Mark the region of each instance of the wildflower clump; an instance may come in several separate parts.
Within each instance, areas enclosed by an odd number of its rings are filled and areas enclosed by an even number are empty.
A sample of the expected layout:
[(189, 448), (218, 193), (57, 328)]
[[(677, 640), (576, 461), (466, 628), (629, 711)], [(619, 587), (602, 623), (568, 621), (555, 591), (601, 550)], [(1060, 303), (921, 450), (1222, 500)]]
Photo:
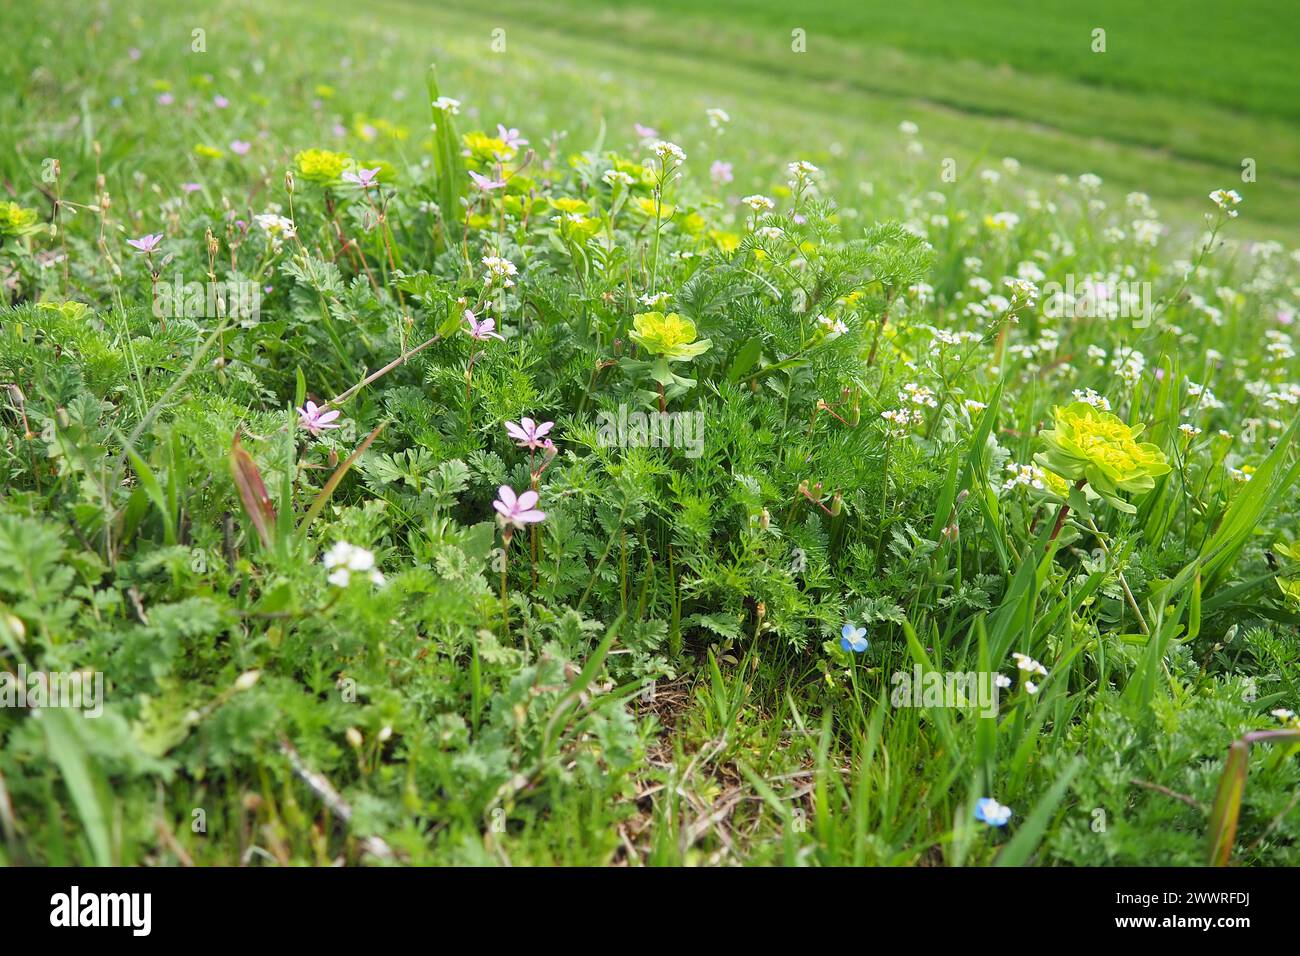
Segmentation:
[(39, 229), (37, 210), (25, 208), (12, 201), (0, 202), (0, 240), (11, 238), (17, 238), (34, 232)]
[(293, 160), (298, 174), (304, 180), (321, 185), (331, 185), (341, 181), (343, 172), (350, 165), (350, 159), (347, 154), (314, 148), (298, 152)]
[(1040, 436), (1047, 448), (1034, 458), (1040, 466), (1070, 481), (1085, 480), (1092, 489), (1120, 510), (1132, 512), (1135, 508), (1119, 497), (1120, 492), (1142, 494), (1154, 488), (1155, 479), (1171, 471), (1165, 456), (1157, 445), (1136, 440), (1144, 429), (1144, 425), (1129, 426), (1113, 414), (1083, 402), (1074, 402), (1067, 406), (1053, 408), (1054, 427), (1043, 431)]
[(636, 314), (631, 338), (649, 352), (671, 361), (689, 360), (708, 351), (712, 343), (709, 339), (696, 340), (696, 328), (693, 322), (675, 313), (652, 312)]

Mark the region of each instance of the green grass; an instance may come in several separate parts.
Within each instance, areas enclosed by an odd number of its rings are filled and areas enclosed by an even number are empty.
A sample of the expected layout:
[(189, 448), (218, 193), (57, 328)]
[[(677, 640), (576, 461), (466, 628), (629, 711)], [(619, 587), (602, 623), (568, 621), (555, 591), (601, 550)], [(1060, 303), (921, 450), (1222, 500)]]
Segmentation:
[[(7, 864), (1126, 865), (1296, 865), (1297, 731), (1300, 670), (1294, 326), (1300, 259), (1270, 237), (1294, 243), (1300, 169), (1290, 37), (1260, 8), (1036, 14), (1011, 3), (866, 10), (815, 2), (792, 24), (775, 4), (545, 5), (514, 0), (483, 7), (324, 3), (59, 6), (59, 36), (3, 0), (13, 54), (0, 68), (0, 183), (37, 220), (30, 229), (0, 210), (0, 636), (4, 669), (101, 672), (108, 688), (103, 717), (0, 708), (0, 860)], [(1023, 470), (1051, 448), (1054, 409), (1093, 389), (1169, 463), (1121, 482), (1058, 451), (1044, 461), (1069, 480)], [(1018, 274), (1039, 286), (1097, 275), (1150, 283), (1154, 321), (1055, 316), (1003, 284)], [(622, 406), (702, 415), (698, 448), (606, 447), (598, 416)], [(256, 318), (155, 314), (159, 281), (243, 280), (265, 291)], [(916, 671), (1007, 676), (997, 712), (893, 697), (897, 679)], [(709, 348), (658, 362), (642, 296), (663, 292)], [(342, 150), (379, 174), (380, 192), (313, 182), (300, 150)], [(507, 539), (491, 505), (501, 485), (538, 488), (546, 520)], [(517, 126), (536, 152), (499, 168), (460, 134)], [(657, 189), (638, 121), (685, 149), (685, 167)], [(504, 422), (554, 421), (555, 458), (517, 448)], [(384, 584), (359, 564), (342, 586), (325, 565), (340, 540), (371, 551)], [(338, 408), (340, 428), (309, 435), (294, 410), (309, 400)], [(464, 214), (469, 169), (511, 182)], [(495, 319), (504, 341), (465, 335), (464, 308)], [(509, 288), (485, 287), (484, 255), (518, 266)], [(1206, 196), (1220, 186), (1242, 192), (1241, 218), (1227, 218)], [(975, 818), (985, 796), (1012, 808), (1005, 829)], [(817, 164), (814, 191), (786, 185), (794, 159)], [(273, 238), (255, 216), (292, 216), (297, 235)], [(1166, 229), (1154, 246), (1135, 236), (1133, 220), (1153, 218)], [(739, 198), (771, 195), (777, 208), (760, 223)], [(1109, 30), (1106, 55), (1086, 51), (1092, 17)], [(1259, 159), (1260, 182), (1241, 184), (1238, 153)], [(844, 624), (865, 628), (866, 651), (843, 649)], [(153, 232), (165, 238), (149, 258), (125, 242)], [(438, 94), (461, 101), (454, 119), (429, 111)], [(634, 174), (628, 195), (603, 180), (615, 168)], [(808, 53), (790, 52), (789, 28), (808, 29)], [(734, 183), (711, 182), (714, 160), (732, 163)], [(732, 116), (721, 133), (705, 117), (719, 106)], [(1159, 216), (1124, 197), (1147, 192)]]

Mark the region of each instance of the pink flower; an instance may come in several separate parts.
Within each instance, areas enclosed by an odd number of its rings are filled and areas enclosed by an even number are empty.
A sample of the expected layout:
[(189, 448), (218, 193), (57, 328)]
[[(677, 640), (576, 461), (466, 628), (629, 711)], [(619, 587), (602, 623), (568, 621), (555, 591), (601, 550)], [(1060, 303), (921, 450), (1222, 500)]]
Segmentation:
[(507, 421), (503, 424), (511, 438), (515, 440), (518, 446), (522, 448), (537, 449), (543, 447), (543, 440), (548, 432), (553, 428), (554, 422), (537, 423), (530, 418), (525, 417), (518, 423)]
[(513, 128), (508, 128), (499, 123), (497, 127), (498, 133), (498, 138), (502, 140), (510, 149), (517, 150), (519, 146), (528, 145), (529, 141), (521, 137), (519, 129)]
[(156, 101), (160, 106), (169, 106), (174, 102), (174, 98), (172, 94), (168, 92), (164, 92), (157, 96)]
[(342, 178), (357, 185), (363, 189), (368, 189), (378, 185), (376, 177), (381, 171), (382, 166), (371, 169), (359, 168), (355, 171), (350, 170), (346, 171), (342, 174)]
[(710, 170), (710, 174), (714, 183), (720, 185), (732, 182), (734, 177), (731, 163), (717, 160), (712, 163)]
[(142, 253), (149, 254), (153, 252), (163, 239), (163, 234), (149, 234), (137, 239), (127, 239), (128, 244), (135, 248)]
[(199, 191), (202, 189), (202, 185), (198, 183), (182, 183), (181, 189), (187, 194)]
[(634, 127), (638, 137), (642, 139), (657, 139), (659, 135), (658, 131), (653, 128), (645, 126), (637, 122)]
[(484, 341), (491, 337), (504, 341), (504, 337), (495, 331), (495, 320), (487, 318), (480, 321), (471, 310), (466, 309), (463, 314), (469, 325), (468, 333), (475, 340)]
[(498, 519), (502, 524), (521, 529), (526, 525), (543, 521), (547, 515), (535, 508), (539, 500), (538, 492), (529, 490), (518, 496), (509, 486), (503, 485), (499, 487), (499, 499), (493, 502), (493, 506), (499, 515)]
[(496, 189), (504, 188), (507, 183), (503, 180), (489, 178), (471, 170), (469, 175), (478, 189), (486, 193)]
[(219, 109), (224, 109), (229, 106), (230, 102), (227, 98), (219, 94), (214, 96), (213, 101), (214, 105)]
[(245, 141), (235, 140), (230, 143), (230, 148), (232, 152), (238, 155), (247, 155), (251, 148), (251, 144)]
[(1285, 307), (1281, 307), (1277, 310), (1276, 317), (1276, 321), (1280, 324), (1289, 326), (1295, 321), (1295, 313), (1292, 309)]
[(314, 436), (319, 436), (325, 429), (336, 429), (340, 427), (334, 420), (338, 418), (341, 413), (337, 410), (325, 410), (309, 400), (302, 409), (297, 409), (300, 418), (299, 425)]
[(139, 48), (133, 47), (129, 49), (128, 54), (131, 61), (139, 61), (142, 56), (142, 52)]

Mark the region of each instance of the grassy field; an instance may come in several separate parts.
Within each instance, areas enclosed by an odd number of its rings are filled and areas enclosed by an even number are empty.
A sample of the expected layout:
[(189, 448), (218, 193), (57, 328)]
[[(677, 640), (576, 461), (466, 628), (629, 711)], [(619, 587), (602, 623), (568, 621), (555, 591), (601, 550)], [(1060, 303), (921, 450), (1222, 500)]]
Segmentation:
[[(430, 5), (411, 1), (58, 5), (58, 31), (0, 0), (10, 51), (0, 76), (0, 850), (4, 864), (1296, 865), (1300, 782), (1300, 544), (1296, 540), (1300, 158), (1293, 37), (1264, 5), (1040, 10), (1031, 4), (803, 5), (795, 21), (776, 2)], [(101, 680), (102, 695), (78, 708), (16, 702), (16, 674)]]

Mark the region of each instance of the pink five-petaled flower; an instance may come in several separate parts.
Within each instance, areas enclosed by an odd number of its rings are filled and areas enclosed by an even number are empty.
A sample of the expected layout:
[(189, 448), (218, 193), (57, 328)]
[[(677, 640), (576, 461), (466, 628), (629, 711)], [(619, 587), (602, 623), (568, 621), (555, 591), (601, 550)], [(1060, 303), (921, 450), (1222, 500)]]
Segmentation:
[(327, 410), (308, 400), (303, 408), (297, 409), (300, 418), (299, 425), (314, 436), (319, 436), (325, 429), (336, 429), (340, 427), (335, 421), (341, 413), (337, 410)]
[(480, 321), (471, 310), (467, 309), (464, 312), (464, 317), (469, 323), (468, 333), (475, 340), (484, 341), (490, 338), (494, 338), (504, 341), (504, 337), (495, 331), (495, 320), (487, 318)]
[(359, 168), (355, 171), (350, 170), (343, 172), (342, 178), (359, 186), (363, 189), (368, 189), (378, 185), (376, 177), (381, 171), (382, 167), (376, 167), (372, 169)]
[(521, 529), (527, 525), (543, 521), (546, 517), (545, 513), (536, 509), (540, 497), (536, 491), (529, 490), (517, 496), (513, 489), (503, 484), (499, 489), (499, 499), (493, 502), (493, 506), (499, 515), (498, 520), (505, 526)]
[(163, 234), (149, 234), (137, 239), (128, 239), (127, 243), (142, 253), (149, 254), (154, 251), (163, 239)]
[(530, 418), (524, 417), (518, 424), (510, 421), (505, 422), (506, 429), (511, 438), (515, 439), (518, 446), (522, 448), (538, 449), (543, 447), (543, 440), (554, 425), (554, 422), (537, 423)]
[(486, 193), (496, 189), (505, 188), (506, 182), (501, 179), (493, 179), (471, 170), (469, 174), (475, 185), (478, 189)]
[(509, 149), (516, 150), (519, 146), (528, 145), (529, 141), (521, 136), (520, 131), (516, 128), (508, 128), (499, 123), (497, 127), (498, 133), (498, 138), (502, 140)]

